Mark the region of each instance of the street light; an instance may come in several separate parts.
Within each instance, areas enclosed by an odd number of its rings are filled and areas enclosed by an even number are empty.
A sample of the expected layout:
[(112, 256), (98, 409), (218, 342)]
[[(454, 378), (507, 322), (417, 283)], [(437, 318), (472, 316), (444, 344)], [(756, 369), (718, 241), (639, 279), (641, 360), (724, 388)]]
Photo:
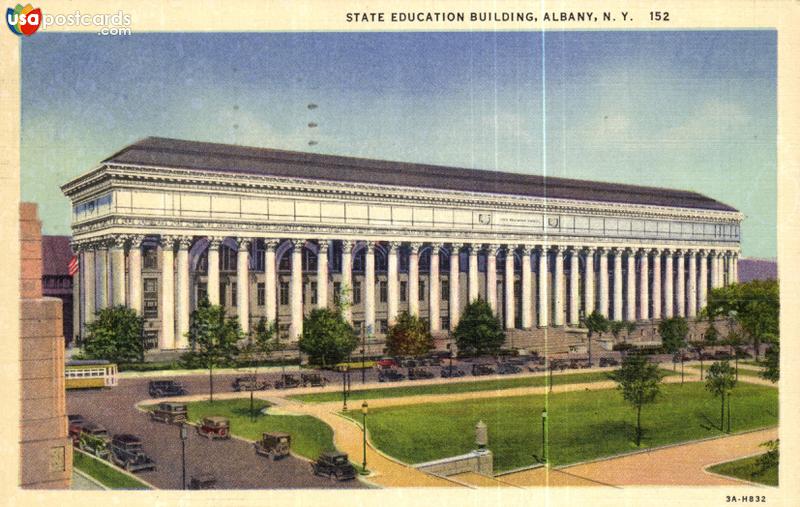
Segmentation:
[(541, 413), (542, 423), (542, 453), (543, 459), (545, 466), (548, 462), (547, 433), (547, 420), (548, 414), (546, 409), (543, 409)]
[(362, 470), (362, 474), (366, 474), (367, 472), (366, 436), (366, 420), (368, 412), (368, 404), (366, 400), (364, 400), (361, 406), (362, 417), (363, 437), (363, 453)]
[(342, 367), (342, 384), (343, 388), (342, 392), (343, 398), (343, 411), (347, 411), (347, 364)]
[(727, 433), (731, 433), (731, 403), (730, 401), (732, 392), (729, 388), (729, 390), (727, 390)]
[(188, 438), (188, 424), (184, 423), (180, 425), (180, 436), (182, 447), (182, 489), (186, 489), (186, 457), (185, 453), (186, 441)]

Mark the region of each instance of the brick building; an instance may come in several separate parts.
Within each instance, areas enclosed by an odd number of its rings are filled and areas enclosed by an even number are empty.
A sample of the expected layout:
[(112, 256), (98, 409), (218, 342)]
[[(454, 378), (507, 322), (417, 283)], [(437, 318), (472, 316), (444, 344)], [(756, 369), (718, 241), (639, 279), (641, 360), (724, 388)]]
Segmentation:
[(42, 280), (43, 296), (57, 298), (62, 301), (63, 333), (66, 347), (73, 343), (73, 279), (69, 272), (69, 264), (73, 254), (71, 249), (69, 236), (54, 236), (42, 235), (42, 259), (43, 263)]

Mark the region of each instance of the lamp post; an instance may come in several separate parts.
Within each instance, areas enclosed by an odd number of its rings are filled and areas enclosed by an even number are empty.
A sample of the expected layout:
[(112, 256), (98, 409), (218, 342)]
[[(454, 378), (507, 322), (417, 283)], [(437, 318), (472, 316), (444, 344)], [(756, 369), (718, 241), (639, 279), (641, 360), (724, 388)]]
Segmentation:
[(343, 401), (343, 411), (347, 411), (347, 367), (346, 365), (342, 367), (342, 383), (343, 391), (342, 389)]
[(548, 438), (547, 431), (547, 420), (548, 414), (546, 409), (543, 409), (541, 413), (542, 423), (542, 454), (545, 466), (548, 462), (548, 453), (547, 442)]
[(180, 427), (180, 434), (182, 453), (182, 485), (181, 489), (186, 489), (186, 457), (185, 453), (186, 441), (188, 438), (188, 424), (184, 423)]
[[(362, 384), (365, 384), (366, 380), (365, 381), (366, 374), (365, 361), (366, 341), (366, 337), (367, 333), (362, 329), (362, 345), (361, 349), (362, 361), (362, 367), (361, 372), (362, 380)], [(371, 329), (366, 330), (371, 333)]]
[(731, 433), (731, 403), (730, 401), (732, 392), (729, 388), (727, 391), (727, 433)]
[(366, 474), (367, 472), (366, 436), (366, 420), (368, 412), (368, 404), (366, 400), (364, 400), (361, 406), (362, 415), (363, 439), (363, 453), (362, 470), (362, 474)]

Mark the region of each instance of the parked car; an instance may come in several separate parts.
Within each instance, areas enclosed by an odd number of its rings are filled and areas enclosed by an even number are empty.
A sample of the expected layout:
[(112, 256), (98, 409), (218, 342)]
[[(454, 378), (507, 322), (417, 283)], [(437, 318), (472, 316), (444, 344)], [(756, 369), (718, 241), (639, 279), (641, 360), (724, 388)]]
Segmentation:
[(465, 372), (457, 367), (455, 366), (446, 366), (441, 368), (441, 378), (448, 378), (461, 377), (465, 376)]
[(187, 418), (187, 406), (185, 403), (163, 402), (158, 404), (150, 414), (151, 420), (171, 424), (180, 424), (185, 422)]
[(85, 423), (81, 430), (78, 442), (78, 448), (99, 458), (106, 459), (109, 457), (109, 434), (104, 426), (94, 423)]
[(188, 393), (182, 383), (172, 380), (157, 380), (155, 381), (150, 381), (148, 387), (148, 391), (151, 397), (160, 398), (158, 397), (176, 396), (180, 396)]
[(120, 434), (114, 436), (110, 443), (111, 457), (111, 461), (115, 464), (130, 472), (135, 472), (145, 470), (155, 470), (155, 463), (144, 451), (142, 442), (139, 437), (131, 434)]
[(617, 366), (619, 365), (619, 361), (617, 359), (610, 357), (601, 357), (599, 361), (599, 367)]
[(217, 439), (230, 439), (230, 424), (227, 418), (216, 416), (208, 416), (203, 418), (197, 427), (198, 434), (207, 438), (210, 440)]
[(394, 369), (384, 369), (379, 372), (379, 382), (388, 382), (401, 381), (405, 379), (404, 375), (398, 371)]
[(491, 365), (487, 364), (472, 364), (472, 376), (480, 376), (491, 375), (495, 373), (495, 369)]
[(376, 361), (376, 365), (379, 367), (386, 368), (398, 366), (397, 361), (394, 359), (390, 357), (385, 357)]
[(77, 445), (79, 440), (80, 433), (83, 426), (86, 422), (82, 416), (78, 414), (69, 414), (68, 417), (68, 433), (70, 438), (72, 439), (73, 445)]
[(329, 383), (329, 380), (321, 375), (316, 373), (302, 373), (301, 376), (301, 381), (304, 387), (323, 387)]
[(232, 386), (233, 390), (237, 392), (249, 391), (266, 390), (269, 386), (267, 382), (263, 380), (259, 380), (256, 376), (245, 376), (243, 377), (238, 377), (233, 381)]
[(347, 453), (335, 452), (324, 452), (312, 465), (313, 473), (320, 476), (324, 476), (341, 481), (354, 479), (356, 475), (355, 467), (349, 462)]
[(289, 374), (283, 374), (274, 384), (275, 389), (286, 389), (300, 387), (301, 383), (295, 375)]
[(408, 368), (408, 379), (410, 380), (427, 379), (434, 378), (434, 374), (431, 372), (422, 368)]
[(522, 368), (514, 364), (513, 364), (507, 362), (499, 364), (496, 373), (499, 375), (514, 374), (522, 372)]
[(273, 461), (290, 455), (291, 435), (287, 433), (271, 432), (264, 432), (260, 440), (254, 443), (256, 453), (263, 456), (270, 457)]
[(713, 359), (718, 360), (727, 360), (732, 358), (733, 357), (730, 353), (730, 352), (722, 350), (716, 350), (714, 354)]
[(213, 489), (217, 482), (216, 478), (213, 474), (209, 474), (204, 474), (195, 475), (191, 476), (188, 486), (188, 489), (192, 490), (196, 490)]

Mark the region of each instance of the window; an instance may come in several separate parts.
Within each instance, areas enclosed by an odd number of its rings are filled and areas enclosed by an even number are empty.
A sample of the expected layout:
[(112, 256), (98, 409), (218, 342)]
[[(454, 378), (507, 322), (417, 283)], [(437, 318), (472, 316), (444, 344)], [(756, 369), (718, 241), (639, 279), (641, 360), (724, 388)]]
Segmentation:
[(353, 282), (353, 288), (352, 303), (355, 304), (360, 304), (361, 302), (361, 282)]
[(144, 307), (143, 316), (146, 318), (158, 318), (158, 301), (154, 299), (144, 299)]
[(408, 285), (406, 281), (401, 281), (400, 284), (400, 301), (402, 302), (406, 302), (407, 298), (407, 289)]
[(257, 305), (260, 306), (264, 306), (265, 304), (265, 283), (257, 283)]
[(379, 332), (382, 334), (386, 334), (388, 331), (388, 320), (383, 319), (379, 321)]
[(158, 298), (158, 279), (154, 278), (145, 278), (143, 281), (143, 301), (144, 305), (143, 310), (143, 316), (146, 318), (157, 318), (159, 305)]
[(450, 321), (449, 317), (441, 317), (441, 330), (445, 330), (449, 329), (450, 325)]
[[(289, 305), (289, 282), (280, 282), (280, 305)], [(287, 332), (288, 335), (288, 329)]]
[(388, 282), (384, 281), (380, 281), (379, 284), (379, 301), (382, 303), (386, 303), (388, 299)]
[(235, 271), (237, 268), (237, 251), (225, 245), (221, 245), (219, 249), (219, 261), (220, 259), (219, 269), (222, 271)]
[(311, 303), (315, 306), (318, 302), (318, 292), (317, 288), (318, 286), (316, 282), (311, 282), (310, 284), (311, 296)]
[(278, 327), (278, 333), (280, 338), (283, 339), (288, 339), (289, 337), (289, 324), (280, 324)]
[(357, 333), (360, 335), (363, 330), (364, 322), (362, 321), (353, 321), (353, 326)]
[(220, 306), (225, 307), (226, 305), (226, 291), (227, 287), (226, 283), (222, 282), (219, 285), (219, 302)]
[(238, 306), (238, 304), (237, 283), (235, 282), (231, 284), (231, 306), (235, 306), (234, 307)]
[(447, 281), (441, 281), (441, 301), (449, 301), (450, 294), (449, 287), (449, 282)]
[(157, 279), (150, 278), (146, 278), (143, 282), (143, 289), (144, 293), (153, 293), (157, 292)]
[(207, 299), (208, 296), (207, 291), (207, 284), (205, 283), (198, 283), (197, 288), (197, 301), (198, 303), (204, 299)]
[(143, 249), (143, 257), (142, 255), (143, 267), (145, 269), (157, 269), (158, 265), (156, 248), (151, 247), (147, 247)]
[(425, 300), (425, 282), (421, 280), (419, 282), (419, 290), (418, 288), (419, 294), (419, 301), (421, 302)]
[(337, 306), (338, 305), (340, 304), (341, 296), (341, 283), (339, 282), (334, 282), (333, 287), (333, 292), (334, 302)]

